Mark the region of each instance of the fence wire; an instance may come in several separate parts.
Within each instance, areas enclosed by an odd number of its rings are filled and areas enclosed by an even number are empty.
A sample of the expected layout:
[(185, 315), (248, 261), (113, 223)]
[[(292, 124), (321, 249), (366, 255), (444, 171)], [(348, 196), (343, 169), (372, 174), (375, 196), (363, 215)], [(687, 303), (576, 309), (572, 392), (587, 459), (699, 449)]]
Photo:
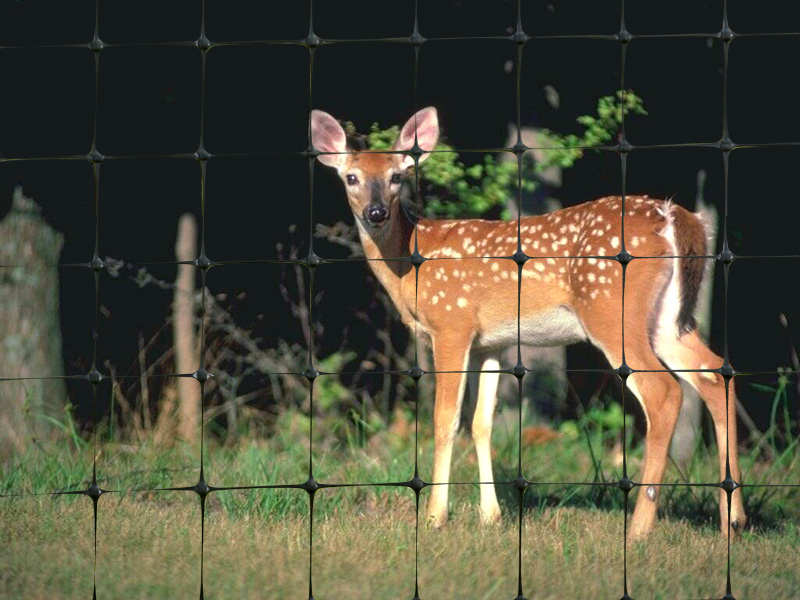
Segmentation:
[[(15, 48), (84, 48), (94, 56), (94, 119), (91, 148), (86, 155), (39, 157), (0, 157), (0, 163), (16, 161), (51, 160), (85, 161), (91, 166), (94, 180), (95, 238), (94, 254), (87, 263), (60, 264), (62, 268), (90, 269), (94, 275), (95, 311), (92, 367), (85, 375), (66, 375), (63, 379), (84, 380), (91, 384), (96, 419), (99, 384), (110, 377), (98, 368), (97, 357), (100, 274), (110, 267), (99, 255), (100, 172), (104, 161), (134, 156), (103, 154), (97, 144), (98, 86), (102, 54), (106, 48), (126, 46), (171, 46), (196, 47), (202, 60), (200, 102), (199, 144), (195, 152), (146, 156), (137, 158), (169, 158), (198, 161), (202, 180), (200, 196), (202, 222), (200, 252), (194, 261), (156, 263), (196, 266), (203, 283), (203, 311), (207, 305), (205, 280), (210, 269), (227, 265), (265, 263), (297, 265), (307, 270), (309, 284), (308, 297), (314, 299), (314, 273), (348, 259), (322, 257), (314, 251), (314, 169), (319, 152), (312, 146), (309, 128), (308, 148), (301, 152), (210, 153), (204, 142), (204, 119), (207, 85), (206, 64), (209, 51), (217, 46), (292, 45), (305, 47), (310, 55), (308, 101), (313, 109), (314, 57), (331, 45), (379, 42), (412, 46), (414, 53), (414, 88), (415, 110), (419, 110), (417, 87), (420, 49), (429, 41), (500, 40), (517, 47), (516, 103), (516, 143), (509, 147), (456, 149), (451, 152), (493, 152), (514, 155), (518, 162), (520, 183), (517, 187), (517, 208), (522, 207), (522, 164), (524, 154), (533, 148), (522, 142), (520, 86), (523, 79), (522, 59), (524, 46), (534, 39), (588, 39), (616, 41), (620, 50), (620, 88), (624, 103), (626, 58), (630, 41), (641, 38), (718, 38), (724, 47), (721, 138), (716, 142), (633, 146), (626, 137), (624, 114), (617, 144), (581, 148), (614, 152), (619, 156), (622, 186), (622, 227), (624, 232), (627, 163), (630, 153), (652, 148), (679, 148), (696, 147), (718, 149), (724, 164), (724, 211), (722, 217), (722, 244), (720, 253), (693, 257), (715, 260), (724, 270), (724, 363), (721, 368), (698, 370), (723, 376), (727, 392), (736, 373), (728, 358), (727, 295), (730, 264), (742, 258), (757, 258), (733, 255), (727, 238), (729, 158), (732, 151), (745, 146), (735, 143), (729, 135), (727, 92), (729, 47), (734, 38), (788, 34), (736, 34), (729, 26), (726, 1), (719, 31), (705, 33), (639, 35), (628, 31), (625, 24), (625, 6), (622, 0), (619, 30), (615, 35), (529, 35), (522, 29), (523, 1), (518, 0), (515, 32), (506, 36), (424, 37), (425, 23), (418, 20), (419, 0), (415, 1), (414, 28), (407, 37), (351, 39), (323, 39), (315, 33), (312, 1), (307, 35), (301, 39), (213, 42), (206, 34), (206, 2), (201, 2), (200, 32), (196, 40), (176, 42), (105, 44), (100, 34), (99, 4), (96, 0), (94, 34), (87, 44), (20, 46)], [(310, 223), (307, 256), (297, 260), (216, 261), (206, 254), (205, 235), (206, 180), (208, 163), (219, 157), (267, 157), (281, 155), (303, 156), (308, 161)], [(309, 457), (309, 470), (305, 479), (294, 484), (218, 486), (206, 479), (203, 434), (204, 423), (201, 418), (200, 477), (195, 485), (135, 490), (160, 492), (175, 491), (196, 494), (200, 505), (201, 548), (200, 595), (203, 599), (203, 548), (205, 544), (206, 501), (211, 494), (228, 490), (264, 490), (293, 489), (306, 491), (309, 502), (308, 598), (313, 598), (314, 570), (313, 565), (314, 499), (320, 489), (366, 486), (410, 488), (416, 496), (415, 558), (418, 550), (420, 493), (434, 484), (421, 478), (416, 455), (410, 480), (375, 483), (328, 483), (316, 480), (314, 466), (312, 409)], [(521, 444), (523, 378), (531, 371), (523, 363), (519, 342), (516, 365), (498, 372), (515, 377), (518, 383), (520, 451), (515, 479), (491, 482), (515, 490), (519, 500), (518, 529), (517, 600), (535, 596), (536, 590), (523, 589), (523, 500), (527, 489), (556, 483), (530, 480), (523, 471)], [(85, 489), (52, 492), (52, 495), (85, 495), (93, 501), (95, 560), (94, 593), (96, 598), (98, 505), (104, 495), (123, 492), (99, 487), (97, 475), (97, 433), (95, 429), (91, 484)], [(618, 490), (624, 497), (624, 527), (626, 534), (630, 493), (648, 483), (633, 480), (628, 472), (626, 447), (623, 443), (622, 478), (611, 482), (574, 482), (566, 485), (600, 486)], [(726, 479), (701, 483), (659, 484), (677, 487), (720, 488), (727, 494), (729, 515), (733, 491), (749, 487), (781, 487), (785, 484), (762, 484), (752, 486), (733, 480), (728, 462)], [(177, 373), (165, 376), (196, 380), (204, 400), (206, 383), (214, 376), (205, 366), (205, 321), (201, 319), (199, 368), (193, 373)], [(310, 401), (313, 405), (314, 384), (323, 374), (315, 360), (314, 335), (310, 335), (306, 370), (292, 374), (308, 380)], [(523, 265), (529, 260), (522, 247), (519, 231), (522, 210), (518, 210), (517, 250), (513, 255), (490, 258), (512, 260), (519, 268), (517, 291), (518, 328)], [(623, 275), (623, 316), (625, 272), (632, 261), (664, 257), (632, 256), (626, 248), (623, 234), (619, 254), (602, 258), (619, 261)], [(412, 378), (417, 396), (420, 379), (436, 372), (423, 370), (415, 346), (415, 364), (407, 371), (384, 372)], [(623, 364), (596, 371), (614, 375), (623, 383), (638, 371), (626, 364), (624, 357), (624, 321), (623, 317)], [(735, 598), (736, 574), (731, 569), (729, 539), (724, 600)], [(417, 272), (427, 260), (448, 260), (444, 258), (425, 258), (416, 247), (413, 255), (392, 259), (410, 264)], [(621, 578), (621, 597), (628, 600), (627, 541), (623, 537), (625, 564)], [(426, 591), (420, 588), (415, 564), (414, 600), (424, 597)], [(416, 145), (409, 153), (417, 166), (423, 151)], [(414, 186), (417, 214), (422, 214), (419, 186)], [(799, 143), (750, 144), (746, 146), (795, 146)], [(313, 300), (306, 318), (313, 324)], [(489, 482), (450, 483), (445, 485), (472, 485)], [(627, 390), (623, 390), (623, 410), (627, 401)], [(623, 440), (627, 426), (623, 420)], [(3, 377), (0, 381), (17, 380)]]

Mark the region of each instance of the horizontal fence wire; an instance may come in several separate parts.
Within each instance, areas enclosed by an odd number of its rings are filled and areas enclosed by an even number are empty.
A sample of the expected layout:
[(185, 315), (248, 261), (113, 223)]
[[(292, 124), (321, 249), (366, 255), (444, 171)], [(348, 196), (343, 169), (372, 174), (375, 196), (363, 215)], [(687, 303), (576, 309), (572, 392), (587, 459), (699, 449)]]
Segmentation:
[[(447, 152), (482, 153), (504, 153), (517, 157), (519, 178), (516, 207), (522, 207), (522, 157), (528, 150), (555, 148), (527, 145), (522, 141), (521, 94), (523, 48), (534, 39), (589, 39), (619, 42), (621, 74), (619, 88), (624, 103), (626, 57), (630, 41), (643, 38), (716, 38), (722, 41), (724, 52), (721, 132), (719, 142), (633, 145), (626, 138), (624, 112), (617, 144), (582, 147), (614, 153), (619, 156), (622, 186), (622, 230), (624, 235), (627, 164), (630, 153), (661, 148), (710, 148), (720, 150), (724, 166), (724, 207), (722, 217), (722, 248), (719, 253), (695, 257), (714, 260), (724, 268), (723, 316), (725, 325), (723, 332), (724, 364), (718, 369), (668, 369), (672, 372), (699, 372), (720, 374), (725, 380), (726, 394), (736, 374), (728, 356), (727, 301), (729, 267), (736, 260), (775, 257), (734, 255), (730, 248), (727, 231), (730, 152), (741, 148), (800, 146), (800, 142), (757, 143), (737, 144), (729, 135), (727, 93), (729, 44), (739, 37), (800, 36), (800, 33), (736, 33), (729, 27), (726, 1), (720, 30), (706, 33), (637, 35), (626, 29), (624, 0), (619, 31), (612, 35), (529, 35), (522, 29), (523, 0), (518, 0), (516, 29), (508, 36), (423, 37), (425, 24), (418, 21), (419, 0), (415, 2), (414, 28), (408, 37), (349, 39), (324, 39), (315, 34), (312, 1), (308, 35), (302, 39), (213, 42), (206, 35), (205, 1), (201, 1), (202, 16), (199, 36), (194, 40), (169, 42), (106, 44), (100, 36), (99, 0), (96, 1), (94, 35), (87, 44), (2, 46), (0, 50), (40, 48), (86, 48), (94, 57), (94, 118), (91, 148), (87, 154), (43, 157), (0, 156), (0, 163), (51, 160), (85, 161), (91, 165), (94, 180), (95, 240), (93, 256), (85, 263), (59, 264), (65, 268), (89, 268), (94, 274), (96, 306), (91, 370), (84, 375), (66, 375), (60, 378), (88, 381), (92, 386), (96, 418), (99, 384), (110, 376), (98, 370), (97, 357), (100, 274), (109, 267), (99, 255), (100, 170), (104, 161), (133, 158), (171, 158), (198, 161), (201, 172), (201, 241), (199, 255), (195, 260), (146, 262), (140, 264), (180, 264), (196, 266), (201, 276), (204, 308), (207, 271), (233, 264), (277, 263), (299, 265), (308, 271), (309, 282), (308, 297), (313, 299), (315, 271), (340, 262), (369, 260), (360, 258), (327, 258), (314, 253), (314, 170), (319, 151), (313, 147), (309, 127), (308, 148), (301, 152), (211, 153), (204, 144), (204, 119), (207, 85), (215, 85), (205, 77), (208, 51), (221, 46), (292, 45), (305, 47), (310, 55), (308, 101), (313, 108), (314, 57), (330, 45), (376, 42), (407, 45), (414, 47), (414, 87), (415, 109), (419, 109), (417, 91), (420, 47), (431, 41), (496, 40), (515, 45), (517, 52), (516, 104), (516, 143), (509, 147), (454, 149)], [(104, 155), (97, 146), (98, 85), (102, 52), (108, 47), (145, 47), (150, 46), (197, 47), (202, 61), (200, 99), (199, 146), (195, 152), (147, 155)], [(205, 236), (206, 179), (208, 163), (219, 157), (272, 157), (283, 155), (303, 156), (308, 160), (310, 225), (307, 256), (295, 259), (217, 261), (206, 255)], [(295, 489), (309, 493), (309, 541), (313, 541), (315, 493), (321, 489), (356, 487), (404, 487), (414, 491), (416, 512), (415, 557), (418, 545), (420, 493), (429, 486), (487, 483), (513, 488), (519, 495), (518, 566), (517, 600), (535, 594), (535, 590), (523, 590), (523, 497), (531, 486), (563, 485), (617, 488), (624, 497), (626, 534), (630, 493), (648, 482), (637, 482), (629, 477), (626, 445), (622, 444), (623, 468), (620, 481), (567, 483), (529, 480), (522, 469), (521, 438), (516, 477), (507, 481), (432, 483), (421, 479), (416, 456), (411, 479), (378, 483), (326, 483), (315, 479), (313, 445), (314, 414), (311, 410), (311, 432), (309, 436), (309, 472), (293, 484), (216, 486), (204, 477), (204, 442), (200, 446), (200, 476), (196, 485), (132, 490), (137, 491), (183, 491), (196, 493), (200, 501), (201, 561), (200, 597), (203, 598), (203, 547), (205, 543), (206, 500), (211, 493), (228, 490)], [(51, 495), (85, 495), (93, 500), (95, 548), (95, 591), (96, 587), (97, 507), (102, 495), (127, 491), (100, 489), (97, 476), (97, 434), (95, 430), (91, 485), (84, 489), (53, 491)], [(746, 487), (784, 487), (792, 484), (744, 484), (732, 479), (729, 461), (725, 480), (699, 483), (658, 484), (664, 487), (720, 488), (727, 494), (729, 507), (734, 490)], [(175, 373), (164, 377), (189, 378), (197, 381), (205, 401), (205, 385), (215, 374), (205, 369), (205, 321), (201, 319), (199, 367), (194, 373)], [(307, 347), (307, 369), (293, 374), (309, 381), (309, 399), (313, 402), (315, 380), (327, 373), (317, 367), (313, 333)], [(519, 430), (522, 426), (522, 379), (532, 371), (522, 363), (521, 345), (518, 336), (516, 365), (498, 372), (516, 377), (519, 406)], [(619, 262), (623, 275), (623, 316), (626, 272), (630, 262), (663, 257), (633, 255), (626, 248), (623, 234), (618, 255), (596, 257)], [(420, 365), (415, 335), (415, 364), (408, 370), (383, 372), (411, 377), (418, 397), (420, 379), (438, 371), (425, 371)], [(614, 375), (624, 384), (634, 373), (651, 371), (633, 369), (625, 362), (623, 317), (623, 364), (593, 370)], [(513, 255), (486, 257), (513, 261), (521, 270), (530, 258), (523, 251), (520, 232), (522, 213), (517, 211), (517, 250)], [(448, 261), (446, 257), (426, 258), (416, 246), (412, 255), (386, 259), (408, 263), (417, 271), (427, 261)], [(728, 539), (725, 600), (734, 598), (736, 579), (730, 564), (730, 543)], [(623, 538), (619, 544), (625, 544), (625, 566), (620, 576), (622, 598), (628, 598), (627, 541)], [(313, 542), (309, 545), (309, 598), (313, 596)], [(424, 152), (416, 145), (409, 153), (417, 165)], [(417, 214), (421, 214), (420, 186), (414, 185)], [(522, 279), (520, 275), (517, 286), (518, 332)], [(419, 587), (415, 569), (415, 599), (426, 592)], [(308, 313), (308, 324), (313, 323), (313, 301)], [(629, 394), (623, 390), (623, 415)], [(42, 494), (4, 494), (8, 496), (28, 497)], [(122, 375), (116, 379), (140, 377), (136, 375)], [(784, 258), (796, 258), (800, 255), (780, 255)], [(623, 440), (627, 425), (623, 417)], [(20, 378), (0, 378), (2, 382)], [(201, 441), (204, 426), (201, 419)]]

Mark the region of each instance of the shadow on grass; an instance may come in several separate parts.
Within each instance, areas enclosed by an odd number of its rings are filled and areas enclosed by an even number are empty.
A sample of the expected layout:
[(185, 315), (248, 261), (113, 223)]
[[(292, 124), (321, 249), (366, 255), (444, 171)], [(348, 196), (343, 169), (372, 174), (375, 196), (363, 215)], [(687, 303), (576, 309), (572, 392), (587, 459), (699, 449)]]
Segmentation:
[[(523, 516), (540, 513), (547, 509), (566, 508), (589, 509), (622, 513), (624, 509), (624, 493), (617, 487), (608, 485), (584, 483), (575, 484), (563, 483), (546, 483), (538, 484), (534, 483), (525, 490), (523, 502)], [(763, 532), (780, 532), (784, 530), (788, 522), (800, 519), (800, 491), (784, 486), (743, 488), (745, 507), (748, 517), (748, 529)], [(718, 488), (677, 485), (664, 485), (659, 503), (659, 517), (684, 521), (695, 527), (719, 529)], [(505, 515), (517, 514), (519, 507), (519, 493), (513, 482), (518, 474), (514, 470), (501, 468), (496, 470), (496, 481), (509, 482), (496, 484), (498, 500)], [(629, 516), (633, 511), (637, 496), (636, 489), (630, 493)], [(613, 483), (611, 479), (605, 481)]]

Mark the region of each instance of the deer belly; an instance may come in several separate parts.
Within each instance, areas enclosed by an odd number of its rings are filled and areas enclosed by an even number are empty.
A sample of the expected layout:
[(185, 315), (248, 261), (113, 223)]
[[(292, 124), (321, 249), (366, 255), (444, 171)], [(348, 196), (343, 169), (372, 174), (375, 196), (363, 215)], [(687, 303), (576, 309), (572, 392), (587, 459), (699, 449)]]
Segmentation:
[[(561, 346), (586, 341), (588, 337), (580, 321), (573, 311), (564, 305), (556, 308), (540, 312), (534, 315), (521, 315), (519, 322), (519, 335), (521, 344), (535, 346)], [(482, 331), (475, 342), (478, 347), (499, 347), (517, 344), (517, 320), (505, 322)]]

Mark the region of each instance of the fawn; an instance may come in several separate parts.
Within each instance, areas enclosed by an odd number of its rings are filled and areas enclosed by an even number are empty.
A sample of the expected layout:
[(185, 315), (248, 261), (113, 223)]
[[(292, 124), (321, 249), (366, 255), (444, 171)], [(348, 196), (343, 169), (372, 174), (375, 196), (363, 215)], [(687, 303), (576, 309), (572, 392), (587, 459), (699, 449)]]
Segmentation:
[[(408, 152), (417, 147), (424, 152), (433, 151), (440, 135), (437, 109), (430, 107), (418, 111), (402, 128), (391, 153), (353, 152), (338, 121), (319, 109), (311, 112), (311, 138), (321, 163), (334, 168), (342, 180), (370, 268), (387, 291), (405, 324), (428, 337), (432, 347), (435, 372), (435, 442), (433, 484), (426, 515), (436, 527), (447, 520), (451, 454), (459, 420), (469, 356), (482, 360), (477, 402), (472, 427), (480, 473), (482, 521), (498, 521), (500, 512), (493, 481), (490, 447), (499, 371), (498, 351), (518, 343), (544, 346), (589, 341), (601, 350), (613, 367), (626, 364), (634, 370), (626, 385), (639, 401), (647, 419), (644, 469), (630, 529), (631, 540), (646, 536), (653, 526), (671, 438), (683, 399), (678, 376), (696, 389), (713, 416), (719, 454), (720, 475), (739, 482), (735, 398), (732, 384), (726, 398), (726, 382), (718, 370), (724, 362), (706, 346), (696, 331), (693, 314), (705, 270), (705, 259), (679, 257), (707, 255), (707, 232), (701, 217), (672, 203), (643, 196), (607, 197), (540, 216), (524, 217), (518, 221), (408, 219), (400, 205), (399, 190), (415, 159)], [(719, 489), (722, 533), (740, 533), (746, 522), (740, 491), (733, 494), (729, 528), (727, 492)], [(622, 211), (625, 210), (624, 247), (632, 254), (650, 258), (629, 261), (623, 290), (623, 268), (617, 256), (623, 247)], [(415, 247), (426, 260), (419, 267), (418, 279), (411, 261), (385, 260), (413, 255)], [(518, 262), (510, 258), (521, 249), (529, 259)]]

